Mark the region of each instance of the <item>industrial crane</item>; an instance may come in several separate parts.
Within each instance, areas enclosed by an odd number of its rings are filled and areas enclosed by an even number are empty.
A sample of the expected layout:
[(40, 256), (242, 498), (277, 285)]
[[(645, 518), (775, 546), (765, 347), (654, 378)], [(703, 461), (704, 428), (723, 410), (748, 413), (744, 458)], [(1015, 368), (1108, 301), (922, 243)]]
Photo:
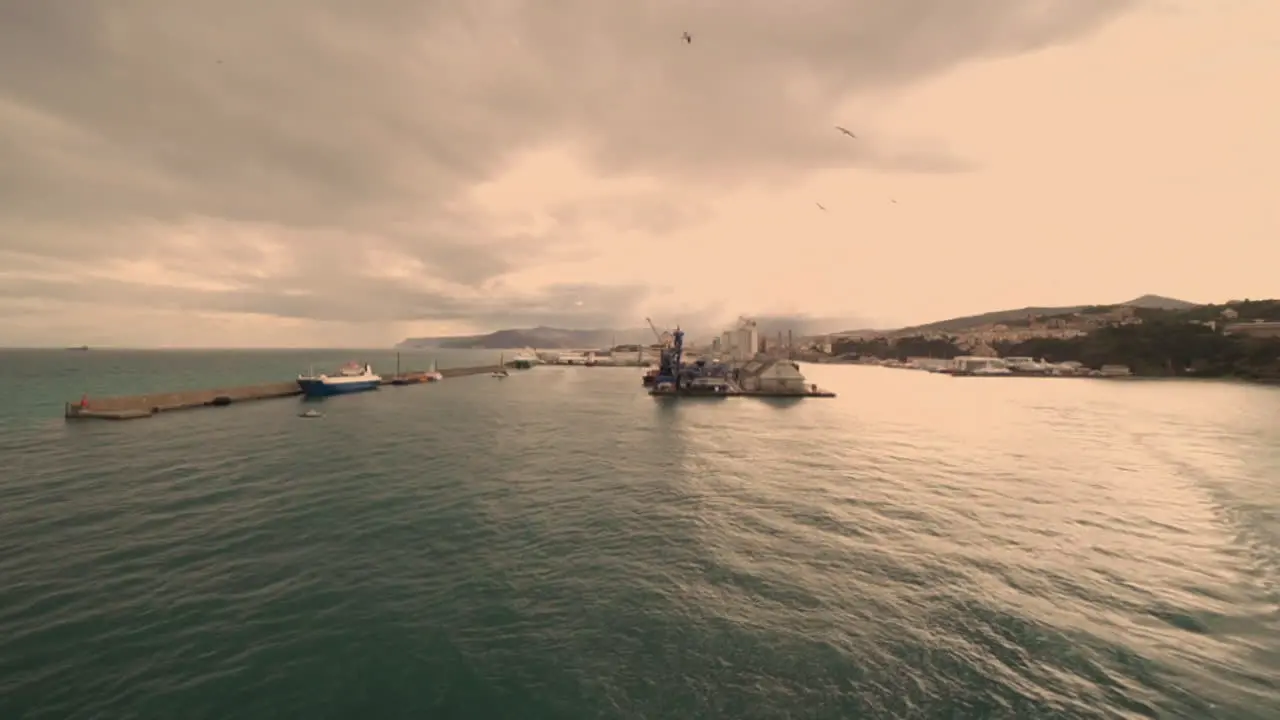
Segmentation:
[(655, 387), (665, 382), (673, 383), (677, 389), (679, 389), (682, 370), (683, 338), (685, 333), (677, 327), (671, 334), (672, 340), (670, 346), (662, 350), (658, 375), (655, 379)]
[(672, 341), (671, 333), (667, 332), (660, 332), (654, 323), (650, 318), (646, 317), (646, 321), (657, 340), (657, 344), (661, 347), (668, 347)]
[(682, 368), (681, 363), (683, 351), (683, 342), (684, 332), (677, 327), (673, 332), (660, 332), (651, 319), (646, 317), (646, 321), (655, 335), (661, 348), (660, 363), (658, 373), (654, 380), (655, 386), (665, 382), (669, 382), (679, 387), (679, 380)]

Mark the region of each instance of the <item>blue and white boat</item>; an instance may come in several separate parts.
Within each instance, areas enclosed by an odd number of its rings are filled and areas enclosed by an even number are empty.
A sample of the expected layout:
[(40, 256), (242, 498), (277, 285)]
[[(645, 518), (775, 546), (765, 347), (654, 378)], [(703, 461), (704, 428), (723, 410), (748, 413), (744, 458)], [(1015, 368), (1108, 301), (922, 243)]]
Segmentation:
[(373, 372), (369, 364), (361, 364), (352, 362), (342, 367), (336, 375), (319, 374), (299, 375), (297, 382), (304, 395), (311, 397), (320, 397), (372, 390), (381, 386), (382, 378)]

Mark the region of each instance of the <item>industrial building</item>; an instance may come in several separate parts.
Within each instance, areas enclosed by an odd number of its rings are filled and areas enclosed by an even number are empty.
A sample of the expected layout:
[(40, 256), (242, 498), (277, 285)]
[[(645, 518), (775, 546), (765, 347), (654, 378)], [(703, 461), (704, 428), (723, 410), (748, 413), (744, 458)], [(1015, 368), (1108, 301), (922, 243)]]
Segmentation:
[(733, 363), (747, 363), (760, 351), (760, 341), (756, 321), (740, 317), (736, 328), (724, 331), (719, 339), (719, 346), (718, 351), (722, 357)]
[(684, 332), (679, 329), (665, 333), (660, 331), (647, 319), (663, 347), (659, 368), (643, 377), (642, 384), (652, 387), (649, 394), (657, 396), (685, 396), (694, 395), (724, 397), (735, 395), (770, 397), (785, 396), (834, 397), (834, 393), (821, 390), (815, 385), (809, 384), (794, 360), (768, 356), (761, 351), (759, 335), (755, 321), (740, 317), (738, 327), (723, 333), (711, 346), (719, 351), (714, 359), (702, 358), (685, 362)]

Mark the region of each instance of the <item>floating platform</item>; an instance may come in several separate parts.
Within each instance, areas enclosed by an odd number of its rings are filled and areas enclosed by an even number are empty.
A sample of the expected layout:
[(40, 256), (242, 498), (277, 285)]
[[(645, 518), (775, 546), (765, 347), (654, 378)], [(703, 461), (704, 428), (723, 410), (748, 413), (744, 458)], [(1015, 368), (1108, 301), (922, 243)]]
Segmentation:
[(775, 398), (784, 399), (815, 398), (836, 398), (836, 393), (820, 389), (801, 392), (769, 391), (753, 391), (737, 389), (724, 392), (691, 391), (686, 389), (676, 390), (659, 390), (655, 389), (647, 391), (649, 395), (655, 397), (702, 398), (715, 399), (733, 397)]
[[(196, 390), (100, 398), (86, 398), (80, 402), (65, 402), (65, 418), (69, 420), (92, 419), (123, 420), (147, 418), (159, 413), (205, 407), (222, 407), (250, 401), (301, 396), (302, 392), (296, 381), (203, 390)], [(440, 374), (446, 378), (482, 374), (498, 370), (498, 365), (441, 369)], [(425, 381), (426, 372), (411, 372), (382, 378), (382, 385), (399, 385), (418, 384)], [(396, 382), (409, 378), (410, 382)]]

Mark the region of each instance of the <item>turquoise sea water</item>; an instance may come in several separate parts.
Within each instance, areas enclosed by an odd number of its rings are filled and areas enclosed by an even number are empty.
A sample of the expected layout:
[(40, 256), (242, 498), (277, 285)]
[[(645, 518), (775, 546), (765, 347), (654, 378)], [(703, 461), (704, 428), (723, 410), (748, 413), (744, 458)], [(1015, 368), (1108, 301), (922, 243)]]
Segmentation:
[[(286, 379), (307, 366), (370, 358), (380, 370), (395, 366), (391, 352), (0, 352), (0, 718), (1196, 718), (1280, 718), (1280, 391), (1228, 383), (957, 378), (855, 366), (803, 366), (808, 377), (841, 397), (788, 403), (753, 400), (656, 401), (642, 393), (637, 369), (539, 367), (501, 380), (480, 376), (325, 400), (323, 419), (300, 419), (295, 399), (175, 413), (141, 421), (64, 423), (60, 404), (85, 392), (98, 395)], [(440, 367), (493, 362), (496, 352), (441, 354)]]

